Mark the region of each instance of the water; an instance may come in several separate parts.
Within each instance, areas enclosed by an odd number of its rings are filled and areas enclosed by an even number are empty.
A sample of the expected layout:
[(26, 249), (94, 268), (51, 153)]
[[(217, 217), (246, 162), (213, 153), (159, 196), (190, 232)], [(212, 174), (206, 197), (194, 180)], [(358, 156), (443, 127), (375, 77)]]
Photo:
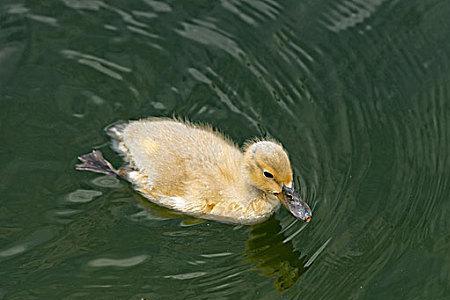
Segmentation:
[[(0, 202), (0, 299), (448, 299), (450, 295), (450, 207), (449, 196), (450, 155), (450, 60), (450, 2), (441, 0), (196, 1), (87, 1), (79, 0), (43, 1), (3, 0), (0, 6)], [(186, 218), (148, 203), (123, 181), (73, 170), (77, 156), (98, 147), (117, 165), (121, 160), (110, 151), (102, 128), (114, 122), (148, 116), (175, 116), (212, 124), (240, 144), (252, 136), (270, 136), (280, 140), (289, 151), (301, 192), (315, 210), (312, 223), (297, 222), (283, 209), (267, 222), (253, 227), (235, 226)]]

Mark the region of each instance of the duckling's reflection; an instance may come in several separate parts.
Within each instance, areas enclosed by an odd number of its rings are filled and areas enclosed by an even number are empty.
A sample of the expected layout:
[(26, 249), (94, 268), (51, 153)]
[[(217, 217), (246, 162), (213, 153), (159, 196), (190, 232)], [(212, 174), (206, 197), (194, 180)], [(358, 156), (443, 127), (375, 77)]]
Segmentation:
[[(295, 251), (292, 242), (285, 237), (282, 232), (282, 227), (279, 221), (272, 215), (268, 220), (262, 223), (251, 226), (249, 238), (246, 241), (245, 254), (247, 261), (254, 265), (259, 273), (274, 280), (274, 285), (277, 290), (281, 292), (286, 290), (293, 286), (300, 276), (307, 268), (304, 267), (307, 258), (306, 256), (300, 257), (302, 255), (297, 251)], [(207, 221), (187, 216), (159, 206), (151, 203), (145, 198), (138, 196), (138, 204), (153, 216), (166, 219), (181, 219), (183, 225), (196, 225)]]
[(287, 238), (281, 233), (282, 228), (278, 220), (273, 215), (268, 221), (255, 225), (251, 226), (250, 236), (246, 243), (246, 252), (245, 254), (249, 261), (253, 263), (261, 274), (274, 279), (274, 285), (278, 291), (283, 291), (293, 286), (300, 276), (305, 270), (305, 264), (306, 256), (300, 257), (300, 253), (295, 251), (291, 241), (282, 242)]

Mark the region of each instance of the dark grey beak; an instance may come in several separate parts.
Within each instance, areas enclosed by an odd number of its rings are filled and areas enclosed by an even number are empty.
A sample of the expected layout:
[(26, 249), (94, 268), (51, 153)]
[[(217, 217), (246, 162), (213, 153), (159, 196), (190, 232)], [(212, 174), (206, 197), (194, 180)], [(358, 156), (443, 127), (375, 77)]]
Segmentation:
[(307, 222), (311, 221), (312, 216), (312, 212), (310, 208), (306, 202), (302, 200), (296, 191), (292, 188), (283, 185), (282, 191), (284, 198), (284, 204), (295, 217)]

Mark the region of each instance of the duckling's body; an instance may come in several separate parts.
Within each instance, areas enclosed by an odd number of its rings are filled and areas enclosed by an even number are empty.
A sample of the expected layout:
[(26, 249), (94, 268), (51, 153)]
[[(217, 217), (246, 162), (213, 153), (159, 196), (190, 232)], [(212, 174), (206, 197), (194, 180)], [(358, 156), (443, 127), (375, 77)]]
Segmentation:
[[(232, 223), (249, 224), (258, 223), (266, 219), (279, 207), (280, 201), (277, 197), (282, 190), (271, 183), (266, 186), (269, 190), (260, 187), (254, 183), (261, 179), (266, 183), (264, 178), (254, 178), (252, 171), (255, 167), (247, 161), (249, 156), (265, 148), (273, 153), (271, 158), (274, 162), (278, 161), (284, 164), (281, 176), (287, 186), (292, 187), (292, 173), (287, 156), (280, 145), (272, 142), (264, 141), (250, 151), (244, 153), (229, 140), (219, 133), (206, 126), (200, 126), (169, 119), (154, 118), (113, 125), (106, 130), (113, 140), (113, 148), (122, 155), (127, 164), (116, 172), (110, 165), (106, 166), (135, 185), (136, 190), (153, 202), (171, 209), (198, 217)], [(92, 161), (100, 162), (102, 158), (100, 153), (100, 158), (80, 157), (84, 164), (77, 167), (80, 169), (101, 172), (98, 167), (92, 168)], [(102, 164), (103, 173), (107, 173)], [(276, 150), (282, 151), (279, 153), (272, 152)], [(270, 169), (270, 165), (263, 169)]]

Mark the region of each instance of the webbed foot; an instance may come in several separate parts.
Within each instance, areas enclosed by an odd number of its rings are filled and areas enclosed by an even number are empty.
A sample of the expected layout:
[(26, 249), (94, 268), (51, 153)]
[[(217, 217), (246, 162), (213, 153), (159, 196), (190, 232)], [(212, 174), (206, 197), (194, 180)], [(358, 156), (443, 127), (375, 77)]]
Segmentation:
[(77, 158), (82, 162), (75, 166), (76, 170), (81, 170), (95, 172), (113, 176), (118, 175), (118, 171), (106, 160), (104, 158), (101, 152), (97, 150), (93, 150), (91, 153), (85, 154)]

